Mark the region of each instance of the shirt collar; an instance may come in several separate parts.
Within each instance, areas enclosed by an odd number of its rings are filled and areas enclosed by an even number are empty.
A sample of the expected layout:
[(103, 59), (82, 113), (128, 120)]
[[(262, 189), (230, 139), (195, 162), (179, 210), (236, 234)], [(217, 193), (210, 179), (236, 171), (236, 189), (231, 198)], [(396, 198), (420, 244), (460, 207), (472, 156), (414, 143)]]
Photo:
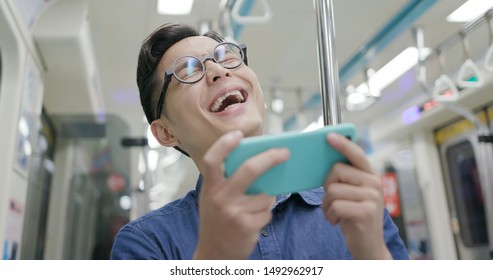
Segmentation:
[(322, 203), (323, 193), (324, 191), (322, 187), (320, 187), (315, 189), (304, 191), (298, 193), (292, 194), (286, 194), (278, 195), (276, 198), (276, 202), (274, 206), (274, 207), (284, 202), (289, 199), (292, 195), (297, 195), (301, 198), (303, 202), (310, 206), (320, 206)]
[[(324, 189), (321, 187), (315, 189), (304, 191), (297, 193), (307, 205), (314, 206), (319, 206), (322, 204), (322, 200)], [(280, 204), (288, 200), (292, 195), (293, 194), (282, 194), (276, 196), (276, 202), (274, 206), (275, 207)], [(196, 194), (197, 200), (202, 186), (203, 176), (200, 174), (197, 180), (196, 186), (195, 188)]]
[(198, 178), (195, 189), (196, 197), (198, 199), (202, 185), (203, 177), (200, 173)]

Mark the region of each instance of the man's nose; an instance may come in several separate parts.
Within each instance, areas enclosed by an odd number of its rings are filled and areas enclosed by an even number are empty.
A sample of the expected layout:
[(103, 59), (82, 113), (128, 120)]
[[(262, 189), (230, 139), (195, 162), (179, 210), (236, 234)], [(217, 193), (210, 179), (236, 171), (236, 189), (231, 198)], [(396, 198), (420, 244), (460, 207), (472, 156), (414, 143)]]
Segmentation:
[(204, 62), (204, 64), (206, 69), (206, 73), (205, 73), (207, 81), (210, 83), (213, 83), (217, 81), (223, 77), (230, 77), (231, 75), (230, 69), (225, 68), (218, 63), (211, 59), (210, 59)]

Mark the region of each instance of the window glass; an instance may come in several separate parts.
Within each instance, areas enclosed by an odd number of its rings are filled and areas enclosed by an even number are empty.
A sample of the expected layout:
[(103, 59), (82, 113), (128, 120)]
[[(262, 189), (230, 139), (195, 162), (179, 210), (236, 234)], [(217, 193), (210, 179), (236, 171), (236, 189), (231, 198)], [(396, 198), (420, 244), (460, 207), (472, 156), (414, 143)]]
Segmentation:
[(466, 246), (470, 247), (487, 244), (488, 242), (487, 229), (483, 198), (476, 159), (474, 155), (473, 147), (469, 141), (464, 141), (450, 147), (447, 151), (447, 159), (450, 177), (452, 185), (452, 193), (456, 209), (459, 222), (461, 239)]

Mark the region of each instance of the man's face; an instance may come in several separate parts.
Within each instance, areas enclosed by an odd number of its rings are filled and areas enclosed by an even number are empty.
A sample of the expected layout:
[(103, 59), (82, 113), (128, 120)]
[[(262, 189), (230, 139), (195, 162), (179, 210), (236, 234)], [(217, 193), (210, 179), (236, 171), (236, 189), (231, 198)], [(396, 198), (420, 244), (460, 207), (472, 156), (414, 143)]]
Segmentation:
[[(161, 117), (167, 125), (168, 129), (179, 142), (179, 146), (186, 150), (192, 156), (202, 156), (205, 152), (220, 136), (229, 131), (239, 129), (247, 136), (261, 135), (263, 128), (264, 103), (263, 94), (257, 76), (249, 67), (244, 64), (235, 69), (227, 69), (211, 60), (207, 60), (204, 64), (206, 69), (204, 77), (198, 82), (193, 84), (185, 84), (180, 82), (173, 77), (167, 90), (165, 98), (165, 107), (167, 118)], [(197, 57), (209, 56), (218, 44), (215, 40), (202, 36), (185, 38), (175, 44), (165, 53), (160, 62), (158, 70), (163, 81), (165, 70), (171, 69), (174, 61), (181, 56), (190, 55)]]

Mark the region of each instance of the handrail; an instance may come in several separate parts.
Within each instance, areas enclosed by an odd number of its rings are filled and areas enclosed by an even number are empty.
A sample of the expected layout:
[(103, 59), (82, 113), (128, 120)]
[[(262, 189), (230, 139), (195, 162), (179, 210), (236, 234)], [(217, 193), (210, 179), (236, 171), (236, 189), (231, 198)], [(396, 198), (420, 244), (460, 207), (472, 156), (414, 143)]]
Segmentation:
[(492, 15), (488, 13), (485, 16), (489, 33), (489, 42), (490, 46), (487, 52), (486, 53), (484, 61), (484, 68), (488, 71), (493, 73), (493, 29), (491, 25), (491, 21)]
[[(474, 21), (467, 24), (458, 32), (447, 39), (439, 45), (436, 48), (437, 51), (442, 52), (451, 47), (460, 40), (464, 36), (478, 28), (483, 21), (487, 20), (487, 18), (492, 16), (493, 14), (493, 9), (489, 9), (485, 14)], [(430, 61), (436, 58), (436, 55), (432, 54), (431, 53), (423, 62), (425, 63)]]
[[(459, 96), (458, 90), (456, 86), (452, 80), (448, 75), (444, 74), (443, 74), (435, 81), (434, 86), (432, 93), (432, 97), (437, 101), (442, 102), (454, 102), (458, 100)], [(450, 93), (449, 95), (445, 95), (442, 93), (446, 92)]]
[[(426, 79), (426, 69), (425, 62), (427, 59), (420, 55), (424, 47), (424, 36), (421, 28), (414, 26), (413, 31), (418, 51), (419, 60), (417, 78), (419, 84), (425, 93), (433, 99), (437, 101), (448, 109), (462, 116), (471, 122), (475, 127), (479, 137), (488, 134), (488, 129), (477, 117), (470, 109), (463, 107), (456, 103), (459, 97), (458, 90), (453, 81), (444, 73), (436, 80), (433, 90), (430, 90), (430, 87)], [(443, 73), (443, 62), (441, 56), (441, 49), (436, 49), (436, 57), (438, 57)], [(442, 92), (447, 89), (451, 89), (451, 95), (447, 96), (441, 95)]]
[(240, 12), (241, 7), (242, 7), (245, 0), (236, 0), (234, 4), (233, 5), (231, 12), (231, 16), (234, 21), (239, 24), (262, 24), (266, 23), (270, 21), (272, 17), (272, 14), (269, 5), (268, 5), (266, 0), (260, 0), (261, 3), (263, 7), (264, 13), (262, 16), (249, 16), (241, 15)]
[[(465, 88), (479, 88), (483, 86), (484, 84), (484, 78), (480, 70), (476, 64), (471, 59), (467, 59), (462, 65), (459, 70), (457, 82), (457, 86), (458, 85)], [(475, 80), (471, 81), (467, 79), (474, 76)]]
[(485, 57), (484, 64), (484, 68), (488, 71), (493, 73), (493, 43), (488, 50)]

